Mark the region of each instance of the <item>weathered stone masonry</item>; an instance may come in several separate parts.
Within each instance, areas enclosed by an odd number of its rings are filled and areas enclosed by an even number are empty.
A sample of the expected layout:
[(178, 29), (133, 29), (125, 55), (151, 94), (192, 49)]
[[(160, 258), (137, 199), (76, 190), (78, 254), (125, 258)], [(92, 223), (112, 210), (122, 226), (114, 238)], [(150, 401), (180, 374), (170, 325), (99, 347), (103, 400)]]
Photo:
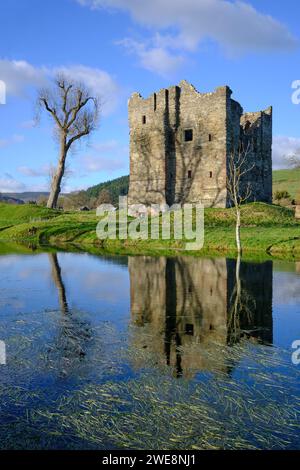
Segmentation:
[(233, 151), (237, 149), (242, 141), (246, 147), (247, 142), (251, 142), (251, 151), (248, 156), (249, 164), (253, 169), (246, 176), (252, 187), (252, 200), (272, 202), (272, 107), (260, 112), (243, 114), (243, 108), (231, 98), (232, 91), (226, 86), (217, 88), (213, 93), (200, 93), (188, 82), (182, 81), (179, 85), (164, 89), (144, 100), (137, 92), (133, 94), (129, 101), (130, 147), (130, 175), (129, 204), (155, 204), (192, 203), (203, 202), (206, 207), (228, 207), (230, 202), (226, 186), (229, 159)]

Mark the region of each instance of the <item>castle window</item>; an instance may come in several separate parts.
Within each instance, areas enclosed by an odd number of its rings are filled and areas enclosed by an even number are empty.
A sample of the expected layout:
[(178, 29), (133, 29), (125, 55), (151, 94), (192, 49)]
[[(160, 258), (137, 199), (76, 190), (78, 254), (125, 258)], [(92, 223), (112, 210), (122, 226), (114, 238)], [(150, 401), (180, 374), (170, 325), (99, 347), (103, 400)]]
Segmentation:
[(146, 124), (146, 117), (144, 114), (142, 117), (142, 123), (145, 124)]
[(208, 137), (209, 142), (213, 141), (212, 140), (212, 136), (210, 133)]
[(194, 334), (194, 325), (192, 324), (186, 324), (185, 327), (185, 333), (186, 335), (190, 335), (193, 336)]
[(189, 179), (192, 178), (192, 171), (190, 170), (188, 170), (188, 177)]
[(212, 178), (213, 174), (211, 170), (209, 174), (210, 178)]
[(189, 142), (193, 140), (193, 129), (186, 129), (184, 132), (184, 140), (185, 142)]
[(155, 92), (154, 94), (154, 111), (156, 111), (157, 107), (157, 96)]

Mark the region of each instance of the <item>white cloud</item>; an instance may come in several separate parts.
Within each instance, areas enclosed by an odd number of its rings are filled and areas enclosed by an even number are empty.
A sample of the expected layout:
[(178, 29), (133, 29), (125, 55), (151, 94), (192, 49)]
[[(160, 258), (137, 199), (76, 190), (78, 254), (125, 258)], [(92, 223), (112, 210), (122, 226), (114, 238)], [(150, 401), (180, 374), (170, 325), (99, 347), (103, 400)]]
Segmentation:
[(179, 32), (173, 39), (175, 46), (192, 50), (204, 39), (209, 38), (214, 40), (231, 53), (255, 51), (285, 51), (293, 49), (298, 43), (286, 26), (269, 15), (261, 13), (248, 3), (240, 1), (216, 0), (153, 0), (149, 1), (131, 0), (76, 0), (79, 4), (93, 8), (114, 8), (129, 12), (134, 19), (139, 23), (157, 30), (166, 30), (171, 27)]
[(18, 181), (9, 174), (7, 173), (2, 174), (4, 175), (0, 175), (0, 192), (16, 192), (23, 191), (27, 188), (26, 187), (24, 183)]
[(109, 115), (115, 110), (119, 100), (120, 90), (118, 85), (114, 78), (107, 72), (100, 69), (88, 67), (80, 65), (76, 65), (68, 67), (58, 67), (51, 71), (52, 74), (62, 73), (76, 80), (85, 84), (95, 95), (100, 97), (103, 115)]
[(274, 272), (273, 291), (274, 295), (273, 302), (277, 305), (285, 305), (283, 306), (294, 304), (299, 305), (300, 303), (299, 277), (292, 272), (285, 272), (287, 273), (279, 272)]
[(158, 74), (164, 77), (172, 76), (184, 63), (184, 58), (180, 55), (174, 54), (167, 50), (167, 48), (162, 46), (151, 45), (151, 43), (140, 42), (129, 38), (125, 38), (116, 44), (124, 46), (129, 53), (134, 53), (138, 57), (140, 65), (147, 70)]
[(33, 87), (36, 88), (49, 85), (49, 81), (56, 73), (63, 73), (83, 83), (92, 90), (95, 95), (99, 96), (102, 102), (102, 114), (107, 115), (114, 111), (118, 102), (120, 92), (119, 87), (115, 79), (107, 72), (101, 69), (88, 67), (81, 65), (51, 67), (36, 67), (25, 61), (7, 60), (0, 60), (0, 80), (5, 82), (8, 96), (27, 97)]
[(24, 136), (22, 135), (14, 134), (14, 135), (8, 138), (2, 139), (0, 139), (0, 149), (3, 148), (5, 148), (13, 144), (20, 143), (22, 143), (24, 140)]
[(31, 192), (44, 192), (49, 190), (49, 189), (47, 184), (27, 185), (17, 179), (8, 173), (3, 173), (5, 174), (0, 174), (0, 193), (5, 193), (24, 192), (28, 191)]
[(15, 60), (10, 61), (8, 60), (0, 60), (0, 79), (5, 82), (6, 86), (7, 95), (18, 96), (16, 97), (26, 96), (28, 88), (32, 86), (39, 87), (45, 85), (46, 81), (46, 70), (42, 68), (35, 67), (23, 60), (19, 61)]
[(295, 155), (295, 153), (299, 153), (300, 149), (300, 138), (284, 136), (274, 136), (273, 141), (273, 169), (287, 168), (289, 167), (288, 163), (288, 159), (287, 157)]

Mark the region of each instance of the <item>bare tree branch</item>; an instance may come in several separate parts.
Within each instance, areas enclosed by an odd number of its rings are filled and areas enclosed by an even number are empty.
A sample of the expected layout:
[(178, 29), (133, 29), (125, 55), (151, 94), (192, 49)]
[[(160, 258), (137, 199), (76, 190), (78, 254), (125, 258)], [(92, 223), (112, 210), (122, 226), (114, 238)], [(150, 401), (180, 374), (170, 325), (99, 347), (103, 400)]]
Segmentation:
[(61, 188), (61, 184), (65, 171), (65, 165), (68, 152), (73, 144), (82, 138), (91, 134), (96, 128), (98, 124), (99, 112), (99, 102), (98, 98), (92, 96), (88, 89), (82, 84), (77, 83), (64, 75), (60, 75), (55, 78), (53, 88), (42, 90), (38, 93), (38, 103), (39, 109), (45, 109), (56, 124), (55, 128), (58, 135), (60, 146), (60, 153), (57, 167), (52, 177), (51, 190), (47, 206), (52, 208), (56, 207)]
[(56, 112), (55, 108), (51, 109), (46, 98), (41, 97), (40, 99), (43, 104), (44, 104), (45, 108), (53, 117), (60, 129), (61, 128), (62, 130), (63, 126), (58, 117)]

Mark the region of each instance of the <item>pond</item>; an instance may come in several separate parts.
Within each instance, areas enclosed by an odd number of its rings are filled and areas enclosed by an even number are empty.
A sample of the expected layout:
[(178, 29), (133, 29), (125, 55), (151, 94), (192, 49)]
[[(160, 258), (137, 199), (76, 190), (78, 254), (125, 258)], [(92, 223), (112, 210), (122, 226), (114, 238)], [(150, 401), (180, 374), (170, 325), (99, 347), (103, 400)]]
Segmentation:
[(47, 252), (27, 255), (11, 254), (0, 256), (0, 449), (7, 449), (230, 449), (300, 449), (300, 356), (293, 343), (300, 338), (300, 263), (279, 261), (243, 262), (223, 258), (126, 256), (97, 256), (84, 253)]

